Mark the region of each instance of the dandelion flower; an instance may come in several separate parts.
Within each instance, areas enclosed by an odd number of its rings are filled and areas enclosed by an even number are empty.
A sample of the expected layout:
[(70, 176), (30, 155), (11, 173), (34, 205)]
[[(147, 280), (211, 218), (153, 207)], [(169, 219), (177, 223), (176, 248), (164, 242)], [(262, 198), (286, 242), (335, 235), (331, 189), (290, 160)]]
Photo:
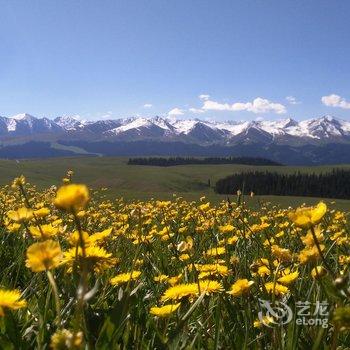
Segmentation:
[(4, 309), (12, 309), (14, 310), (26, 307), (27, 303), (23, 298), (21, 301), (21, 292), (18, 290), (6, 290), (0, 289), (0, 316), (4, 316)]
[[(105, 270), (114, 266), (118, 263), (118, 259), (113, 257), (112, 254), (107, 252), (104, 248), (97, 246), (92, 246), (88, 245), (85, 250), (85, 259), (88, 269), (99, 273)], [(64, 255), (62, 263), (68, 265), (68, 272), (72, 272), (73, 265), (76, 261), (80, 265), (82, 264), (83, 256), (83, 252), (81, 247), (74, 247), (63, 253)]]
[(109, 228), (105, 230), (92, 234), (89, 238), (89, 242), (92, 244), (103, 242), (106, 238), (110, 236), (113, 230), (113, 228)]
[(177, 284), (182, 278), (183, 276), (182, 274), (178, 274), (180, 275), (170, 277), (167, 279), (167, 283), (173, 286)]
[(54, 204), (59, 208), (68, 211), (78, 211), (84, 208), (89, 200), (89, 191), (86, 185), (80, 184), (68, 184), (70, 185), (65, 185), (59, 188), (57, 192), (56, 197), (54, 200)]
[(200, 280), (199, 283), (200, 293), (211, 294), (213, 293), (222, 291), (223, 289), (222, 285), (219, 282), (211, 280)]
[[(78, 230), (76, 230), (68, 237), (68, 241), (72, 247), (73, 245), (74, 247), (80, 243), (80, 234)], [(89, 234), (85, 231), (82, 231), (81, 233), (82, 239), (85, 245), (86, 246), (90, 245), (90, 238)]]
[[(304, 245), (310, 247), (314, 246), (315, 245), (315, 241), (312, 233), (311, 230), (309, 230), (306, 235), (301, 237), (301, 239)], [(321, 228), (315, 227), (314, 230), (315, 235), (318, 242), (320, 242), (324, 241), (324, 236), (320, 229)]]
[(62, 330), (58, 330), (52, 335), (51, 339), (50, 346), (52, 350), (77, 349), (75, 350), (81, 349), (81, 347), (83, 339), (83, 333), (79, 332), (75, 334), (70, 331), (66, 329), (60, 329)]
[(37, 218), (42, 218), (48, 216), (50, 213), (50, 209), (49, 209), (45, 207), (39, 209), (34, 211), (34, 213)]
[(166, 290), (161, 298), (161, 301), (173, 300), (177, 300), (186, 297), (190, 296), (194, 296), (199, 293), (198, 292), (198, 285), (195, 283), (191, 283), (187, 284), (182, 284), (176, 285), (171, 287)]
[(205, 253), (206, 256), (213, 256), (213, 257), (225, 254), (226, 250), (225, 247), (216, 247), (208, 249)]
[(170, 315), (178, 309), (181, 304), (182, 303), (179, 303), (175, 304), (170, 304), (159, 307), (152, 307), (150, 310), (150, 314), (160, 317), (166, 317)]
[(288, 249), (280, 247), (277, 245), (272, 245), (271, 247), (271, 251), (272, 255), (282, 261), (288, 262), (292, 260), (292, 256), (290, 251)]
[(311, 271), (311, 276), (313, 279), (317, 279), (321, 278), (327, 274), (327, 270), (322, 266), (319, 265), (319, 266), (314, 267)]
[(276, 282), (277, 283), (271, 282), (267, 282), (266, 284), (265, 282), (265, 287), (268, 293), (272, 293), (278, 296), (281, 295), (285, 295), (287, 292), (288, 294), (289, 289), (285, 286)]
[(113, 285), (118, 285), (129, 282), (135, 280), (139, 278), (141, 274), (141, 271), (131, 271), (133, 272), (123, 273), (122, 273), (110, 279), (110, 283)]
[(162, 283), (167, 281), (169, 277), (168, 276), (168, 275), (161, 274), (161, 275), (156, 276), (153, 278), (155, 282), (157, 282)]
[(229, 224), (223, 226), (219, 226), (218, 229), (221, 234), (222, 233), (229, 233), (234, 231), (234, 226), (233, 226)]
[(291, 212), (289, 215), (290, 220), (294, 222), (294, 224), (298, 227), (304, 228), (308, 228), (312, 227), (316, 225), (321, 221), (327, 210), (327, 206), (324, 202), (320, 202), (316, 207), (298, 208), (295, 212)]
[(21, 176), (14, 179), (12, 183), (12, 186), (10, 187), (14, 188), (24, 186), (26, 182), (26, 180), (24, 176), (25, 175), (21, 175)]
[(60, 264), (62, 257), (62, 252), (59, 243), (55, 241), (51, 240), (46, 241), (32, 244), (27, 250), (26, 256), (27, 254), (26, 266), (34, 272), (38, 272), (52, 269), (56, 267)]
[[(305, 264), (311, 261), (313, 261), (317, 260), (320, 256), (317, 246), (311, 246), (313, 247), (307, 247), (305, 248), (299, 253), (299, 257), (298, 257), (301, 264)], [(320, 247), (320, 248), (322, 252), (325, 248), (325, 246), (321, 244)]]
[(273, 318), (270, 316), (263, 316), (261, 320), (257, 319), (258, 320), (255, 320), (253, 324), (254, 328), (260, 328), (264, 325), (269, 326), (267, 325), (273, 324), (275, 323)]
[(33, 217), (33, 212), (32, 210), (25, 207), (22, 207), (16, 210), (10, 210), (7, 214), (8, 217), (12, 220), (16, 222), (26, 222), (30, 221)]
[(35, 226), (31, 226), (29, 227), (29, 231), (33, 237), (38, 238), (47, 238), (58, 235), (59, 229), (58, 227), (54, 227), (50, 224), (45, 224), (47, 225), (41, 225), (39, 230), (39, 228)]
[(241, 296), (249, 291), (251, 287), (254, 283), (254, 281), (250, 281), (247, 279), (239, 279), (231, 286), (231, 290), (227, 293), (236, 297)]
[(221, 291), (223, 290), (222, 286), (219, 282), (215, 281), (207, 280), (201, 280), (198, 284), (196, 283), (181, 284), (177, 285), (171, 287), (166, 290), (161, 298), (161, 301), (173, 300), (177, 300), (186, 297), (192, 297), (197, 296), (202, 293), (209, 294)]
[(299, 274), (299, 272), (297, 271), (294, 272), (286, 274), (278, 279), (277, 281), (284, 285), (288, 285), (292, 283), (298, 278)]
[(196, 263), (195, 267), (200, 273), (198, 277), (200, 279), (202, 279), (208, 276), (215, 275), (226, 276), (229, 274), (229, 270), (227, 266), (218, 264), (205, 264), (201, 265)]

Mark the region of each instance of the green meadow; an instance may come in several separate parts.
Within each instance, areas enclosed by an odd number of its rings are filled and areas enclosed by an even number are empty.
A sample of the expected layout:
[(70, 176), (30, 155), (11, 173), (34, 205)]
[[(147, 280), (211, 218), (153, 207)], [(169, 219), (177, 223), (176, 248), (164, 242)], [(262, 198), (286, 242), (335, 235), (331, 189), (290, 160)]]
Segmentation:
[[(289, 166), (263, 166), (233, 165), (190, 165), (166, 167), (127, 165), (128, 158), (108, 157), (78, 157), (74, 158), (59, 158), (28, 160), (0, 160), (0, 186), (10, 183), (14, 177), (22, 174), (26, 176), (27, 180), (41, 189), (54, 185), (59, 185), (67, 170), (73, 170), (75, 182), (85, 183), (96, 189), (107, 187), (109, 198), (122, 197), (127, 200), (139, 199), (146, 200), (151, 198), (162, 199), (171, 199), (175, 194), (189, 200), (196, 200), (203, 195), (213, 202), (218, 202), (228, 196), (215, 194), (212, 187), (218, 179), (239, 172), (258, 169), (262, 171), (266, 170), (284, 173), (305, 172), (313, 172), (317, 173), (330, 171), (334, 166), (301, 167)], [(259, 203), (267, 201), (278, 204), (284, 207), (299, 205), (303, 203), (312, 204), (317, 202), (319, 198), (270, 196), (257, 196), (244, 198), (249, 205), (259, 206)], [(345, 210), (350, 208), (350, 200), (337, 200), (337, 208)], [(350, 165), (342, 165), (337, 167), (350, 168)], [(235, 200), (235, 196), (231, 196), (231, 200)], [(210, 181), (211, 187), (207, 186)]]

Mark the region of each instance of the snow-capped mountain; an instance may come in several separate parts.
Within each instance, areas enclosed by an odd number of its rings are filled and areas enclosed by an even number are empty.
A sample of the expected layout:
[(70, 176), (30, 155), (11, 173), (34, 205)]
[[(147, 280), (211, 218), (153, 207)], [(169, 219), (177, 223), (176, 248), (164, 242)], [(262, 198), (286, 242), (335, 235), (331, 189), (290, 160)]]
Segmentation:
[(280, 144), (303, 144), (350, 142), (350, 121), (341, 120), (331, 116), (325, 116), (298, 122), (292, 119), (252, 121), (233, 121), (223, 122), (194, 119), (170, 119), (157, 116), (152, 118), (138, 117), (113, 120), (82, 121), (73, 116), (61, 116), (53, 120), (46, 118), (38, 118), (25, 113), (8, 118), (0, 116), (0, 140), (19, 137), (28, 137), (32, 140), (41, 141), (41, 135), (49, 136), (57, 140), (81, 139), (86, 141), (93, 140), (131, 141), (140, 140), (179, 141), (204, 145), (217, 144), (230, 145), (243, 143)]
[(53, 121), (47, 118), (36, 118), (29, 114), (23, 113), (10, 118), (0, 117), (0, 136), (21, 136), (41, 134), (46, 133), (50, 133), (54, 134), (64, 132), (64, 129), (60, 125)]
[(291, 119), (252, 121), (229, 121), (225, 122), (194, 119), (173, 119), (156, 116), (152, 118), (139, 117), (111, 120), (83, 121), (75, 116), (60, 116), (53, 120), (48, 118), (38, 118), (25, 113), (10, 117), (0, 117), (0, 158), (26, 158), (81, 155), (132, 156), (242, 156), (267, 158), (281, 163), (299, 165), (350, 163), (350, 121), (341, 120), (331, 116), (327, 116), (301, 121)]
[(80, 120), (76, 118), (78, 117), (70, 116), (61, 116), (54, 119), (54, 122), (58, 125), (63, 129), (67, 131), (72, 131), (83, 128), (84, 124), (83, 122), (79, 121)]

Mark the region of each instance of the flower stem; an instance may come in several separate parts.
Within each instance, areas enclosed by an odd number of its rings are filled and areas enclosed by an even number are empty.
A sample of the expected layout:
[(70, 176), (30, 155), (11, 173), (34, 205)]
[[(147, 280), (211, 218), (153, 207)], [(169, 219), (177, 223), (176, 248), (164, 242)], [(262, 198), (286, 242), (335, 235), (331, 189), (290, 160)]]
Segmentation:
[(313, 238), (315, 244), (319, 254), (326, 268), (332, 276), (334, 279), (335, 277), (335, 275), (333, 271), (327, 262), (323, 254), (318, 241), (317, 237), (315, 233), (314, 228), (315, 227), (311, 226), (311, 231)]
[(60, 326), (61, 322), (61, 311), (60, 302), (57, 285), (51, 271), (48, 270), (46, 271), (48, 279), (52, 288), (55, 300), (56, 311), (57, 317), (57, 325)]

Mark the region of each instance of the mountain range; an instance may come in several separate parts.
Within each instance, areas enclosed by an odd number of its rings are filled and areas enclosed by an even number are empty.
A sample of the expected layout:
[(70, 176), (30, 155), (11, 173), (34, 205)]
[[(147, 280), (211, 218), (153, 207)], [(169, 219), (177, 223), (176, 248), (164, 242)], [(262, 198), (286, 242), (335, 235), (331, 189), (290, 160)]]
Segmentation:
[[(136, 156), (148, 155), (217, 156), (263, 156), (280, 162), (294, 164), (324, 164), (344, 162), (350, 162), (350, 121), (341, 120), (329, 115), (302, 121), (297, 121), (290, 118), (281, 120), (241, 121), (220, 122), (195, 119), (177, 119), (158, 117), (148, 118), (140, 117), (110, 120), (84, 121), (71, 116), (62, 116), (55, 119), (39, 118), (25, 113), (10, 117), (0, 117), (0, 158), (18, 158), (84, 154)], [(36, 151), (29, 152), (32, 147)]]

